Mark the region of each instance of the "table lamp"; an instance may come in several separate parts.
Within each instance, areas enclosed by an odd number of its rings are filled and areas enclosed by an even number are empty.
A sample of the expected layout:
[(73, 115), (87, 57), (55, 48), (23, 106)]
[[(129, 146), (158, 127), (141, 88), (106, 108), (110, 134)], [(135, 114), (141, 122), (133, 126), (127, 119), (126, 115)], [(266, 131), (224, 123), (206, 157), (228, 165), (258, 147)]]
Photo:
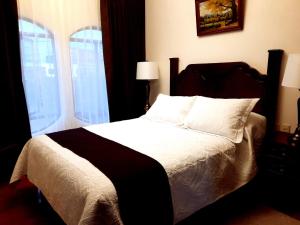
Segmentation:
[[(296, 88), (300, 90), (300, 55), (299, 53), (297, 54), (289, 54), (286, 66), (282, 83), (282, 86), (293, 88)], [(289, 141), (289, 143), (293, 146), (299, 145), (300, 143), (300, 98), (298, 98), (297, 105), (297, 127), (294, 133), (290, 136)]]
[(159, 74), (158, 65), (156, 62), (138, 62), (137, 65), (136, 79), (139, 80), (146, 80), (146, 101), (144, 109), (146, 113), (150, 107), (149, 99), (150, 91), (150, 80), (154, 80), (159, 78)]

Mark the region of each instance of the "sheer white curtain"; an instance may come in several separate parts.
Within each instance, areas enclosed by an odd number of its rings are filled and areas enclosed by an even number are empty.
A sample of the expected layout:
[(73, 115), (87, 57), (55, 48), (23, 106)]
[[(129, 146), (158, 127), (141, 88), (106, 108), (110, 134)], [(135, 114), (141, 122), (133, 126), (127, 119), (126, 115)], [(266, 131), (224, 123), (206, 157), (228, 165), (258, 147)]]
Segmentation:
[(47, 133), (97, 123), (109, 122), (109, 118), (106, 86), (102, 48), (102, 39), (100, 19), (100, 0), (18, 0), (20, 37), (23, 80), (30, 120), (31, 130), (33, 135)]

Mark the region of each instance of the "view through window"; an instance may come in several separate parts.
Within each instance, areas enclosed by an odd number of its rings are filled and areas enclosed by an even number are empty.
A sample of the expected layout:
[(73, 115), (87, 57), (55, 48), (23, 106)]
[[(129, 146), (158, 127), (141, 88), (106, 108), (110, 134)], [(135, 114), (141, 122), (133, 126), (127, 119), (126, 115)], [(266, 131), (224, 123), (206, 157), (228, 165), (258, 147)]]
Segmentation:
[(100, 30), (94, 27), (81, 30), (73, 34), (70, 39), (70, 46), (72, 71), (73, 93), (74, 99), (75, 115), (78, 119), (88, 123), (99, 123), (108, 121), (109, 117), (108, 112), (107, 96), (106, 92), (100, 95), (98, 93), (102, 90), (106, 90), (105, 74), (104, 69), (102, 45), (102, 38)]
[[(22, 66), (23, 81), (28, 109), (32, 134), (47, 133), (47, 129), (57, 123), (64, 118), (71, 117), (70, 126), (63, 126), (51, 131), (61, 130), (91, 124), (109, 122), (109, 117), (105, 75), (103, 57), (101, 29), (94, 26), (82, 28), (70, 34), (65, 47), (70, 51), (66, 54), (69, 58), (69, 65), (59, 63), (58, 59), (62, 58), (62, 50), (56, 47), (55, 35), (48, 29), (42, 25), (25, 18), (19, 18), (19, 25)], [(63, 88), (69, 86), (71, 86), (70, 90), (71, 94), (62, 101), (62, 97), (66, 92)], [(72, 111), (64, 112), (67, 104), (71, 104)], [(65, 68), (69, 66), (69, 69), (61, 69), (60, 66)], [(65, 75), (66, 79), (60, 77)]]
[(23, 81), (24, 86), (32, 133), (40, 131), (48, 127), (56, 121), (59, 117), (61, 112), (60, 107), (58, 77), (54, 39), (52, 33), (43, 27), (32, 22), (21, 19), (19, 21), (22, 65)]

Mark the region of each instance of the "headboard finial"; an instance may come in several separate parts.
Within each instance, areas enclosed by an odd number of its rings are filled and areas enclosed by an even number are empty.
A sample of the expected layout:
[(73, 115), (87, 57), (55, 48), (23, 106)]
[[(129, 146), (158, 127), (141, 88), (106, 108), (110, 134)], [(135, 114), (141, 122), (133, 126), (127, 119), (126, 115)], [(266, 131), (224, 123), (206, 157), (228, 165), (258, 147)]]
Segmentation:
[(179, 58), (177, 57), (173, 57), (175, 58), (170, 58), (170, 94), (174, 93), (175, 88), (175, 84), (174, 84), (176, 76), (178, 75), (179, 69)]

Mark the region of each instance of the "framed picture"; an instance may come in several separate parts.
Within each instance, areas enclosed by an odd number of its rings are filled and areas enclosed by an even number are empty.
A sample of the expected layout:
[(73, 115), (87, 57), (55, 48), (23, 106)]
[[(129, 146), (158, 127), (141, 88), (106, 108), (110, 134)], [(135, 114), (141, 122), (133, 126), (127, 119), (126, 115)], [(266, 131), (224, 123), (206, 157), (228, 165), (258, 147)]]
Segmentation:
[(243, 27), (243, 0), (195, 0), (196, 15), (197, 33), (198, 36), (224, 32), (236, 30), (241, 30)]

